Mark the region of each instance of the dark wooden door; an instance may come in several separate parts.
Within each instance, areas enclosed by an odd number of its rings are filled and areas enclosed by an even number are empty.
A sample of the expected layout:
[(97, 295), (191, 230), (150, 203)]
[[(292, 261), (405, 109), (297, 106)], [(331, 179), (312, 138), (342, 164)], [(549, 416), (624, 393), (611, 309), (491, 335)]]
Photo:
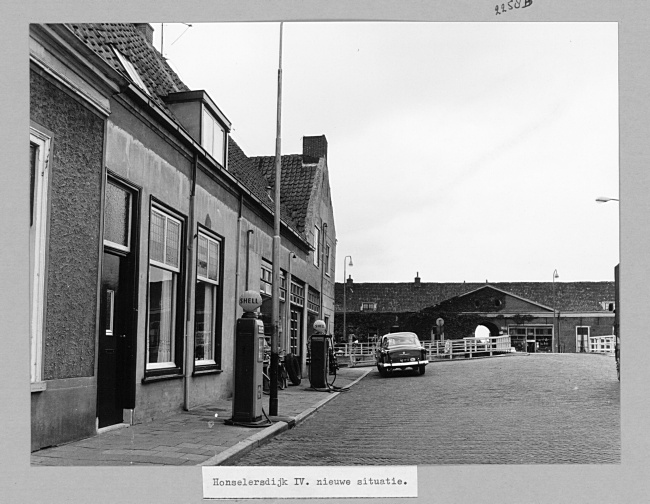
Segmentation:
[(136, 332), (134, 328), (135, 274), (136, 276), (134, 255), (136, 235), (134, 223), (137, 222), (134, 211), (137, 207), (137, 193), (109, 179), (107, 184), (104, 223), (104, 248), (101, 289), (101, 304), (98, 353), (97, 390), (97, 415), (100, 428), (123, 422), (123, 409), (132, 409), (135, 405), (135, 346)]
[(122, 422), (123, 410), (126, 405), (125, 393), (132, 384), (128, 383), (128, 351), (127, 344), (131, 337), (130, 333), (131, 325), (131, 298), (128, 286), (128, 259), (123, 256), (105, 252), (102, 279), (102, 308), (101, 313), (102, 321), (99, 337), (99, 358), (97, 376), (97, 415), (99, 419), (99, 427), (104, 427)]

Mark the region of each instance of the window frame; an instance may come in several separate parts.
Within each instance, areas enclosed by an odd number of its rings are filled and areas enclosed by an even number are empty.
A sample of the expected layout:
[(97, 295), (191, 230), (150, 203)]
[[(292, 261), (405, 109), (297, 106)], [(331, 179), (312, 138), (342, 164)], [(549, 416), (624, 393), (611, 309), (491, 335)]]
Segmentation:
[(320, 306), (321, 296), (320, 292), (308, 285), (307, 294), (307, 311), (313, 314), (316, 314), (320, 313)]
[[(146, 320), (144, 361), (145, 381), (149, 378), (165, 375), (179, 376), (182, 372), (183, 364), (183, 339), (185, 286), (184, 275), (184, 243), (186, 224), (185, 218), (178, 213), (156, 200), (152, 196), (149, 211), (148, 250), (148, 262)], [(174, 277), (173, 295), (171, 303), (171, 340), (170, 345), (171, 361), (149, 363), (151, 311), (151, 281), (152, 267), (160, 270), (170, 272)], [(152, 258), (152, 243), (151, 236), (153, 216), (155, 212), (165, 217), (165, 222), (163, 240), (163, 262)], [(171, 265), (165, 263), (167, 254), (168, 238), (167, 232), (169, 219), (179, 225), (177, 254), (178, 260), (178, 266)]]
[(303, 308), (305, 304), (305, 284), (298, 281), (298, 280), (294, 281), (292, 277), (290, 284), (290, 303)]
[[(109, 177), (106, 181), (106, 188), (110, 185), (117, 187), (120, 190), (128, 194), (129, 200), (128, 207), (128, 214), (126, 221), (128, 226), (127, 233), (127, 245), (125, 246), (107, 239), (103, 236), (103, 242), (104, 246), (127, 253), (131, 251), (132, 243), (131, 244), (132, 236), (132, 227), (134, 207), (133, 204), (133, 196), (131, 192), (120, 184)], [(106, 211), (104, 217), (104, 222), (106, 218)], [(105, 223), (104, 228), (105, 230)]]
[(260, 295), (272, 297), (272, 265), (262, 258), (260, 265)]
[(313, 258), (313, 264), (316, 268), (320, 266), (320, 253), (321, 249), (320, 238), (320, 229), (316, 224), (314, 227), (313, 245), (314, 249)]
[(330, 270), (331, 271), (330, 265), (331, 267), (331, 249), (330, 245), (326, 243), (325, 246), (325, 258), (324, 263), (325, 275), (330, 276), (331, 276)]
[[(30, 127), (30, 147), (34, 144), (36, 148), (35, 167), (31, 166), (32, 159), (30, 154), (30, 171), (34, 168), (33, 184), (30, 188), (30, 201), (32, 218), (30, 224), (30, 316), (30, 384), (32, 391), (44, 390), (45, 386), (43, 379), (43, 340), (46, 314), (47, 282), (47, 250), (49, 223), (50, 187), (50, 168), (52, 156), (52, 133), (32, 123)], [(32, 226), (34, 230), (34, 240), (33, 247), (31, 242)]]
[[(205, 104), (202, 104), (201, 111), (201, 145), (218, 164), (225, 168), (226, 164), (227, 136), (227, 129), (208, 108)], [(221, 132), (221, 139), (219, 143), (220, 151), (215, 156), (215, 140), (217, 137), (217, 132)], [(206, 138), (210, 130), (211, 133), (210, 138)], [(207, 127), (209, 123), (210, 128)]]
[(113, 46), (112, 47), (113, 50), (121, 64), (129, 76), (140, 89), (150, 97), (151, 97), (151, 94), (135, 66), (126, 55), (121, 52), (117, 47)]
[[(212, 370), (218, 371), (222, 371), (222, 326), (223, 304), (223, 268), (224, 238), (199, 225), (197, 234), (196, 265), (194, 316), (194, 332), (193, 353), (194, 373)], [(196, 300), (197, 294), (196, 290), (200, 282), (207, 284), (212, 286), (213, 291), (212, 310), (213, 308), (212, 325), (212, 330), (213, 334), (211, 343), (212, 349), (212, 353), (211, 358), (201, 360), (197, 360), (197, 311)], [(208, 242), (208, 263), (206, 267), (208, 275), (206, 276), (199, 274), (199, 250), (198, 243), (201, 238), (205, 238)], [(214, 243), (218, 246), (217, 255), (217, 279), (210, 278), (210, 255), (209, 250), (210, 242)]]

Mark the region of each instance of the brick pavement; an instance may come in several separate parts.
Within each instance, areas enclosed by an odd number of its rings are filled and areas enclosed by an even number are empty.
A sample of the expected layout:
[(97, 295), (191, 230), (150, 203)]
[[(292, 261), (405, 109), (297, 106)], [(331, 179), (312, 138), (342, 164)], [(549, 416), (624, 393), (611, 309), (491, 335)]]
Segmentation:
[[(231, 400), (222, 400), (209, 405), (150, 422), (103, 432), (93, 437), (31, 453), (31, 465), (46, 466), (153, 465), (217, 465), (261, 445), (279, 432), (289, 429), (289, 425), (300, 423), (340, 393), (330, 393), (311, 390), (307, 379), (303, 379), (301, 385), (278, 391), (278, 417), (271, 427), (259, 428), (225, 425), (224, 420), (231, 418)], [(333, 385), (341, 387), (352, 386), (368, 372), (370, 368), (341, 368)], [(264, 395), (264, 411), (268, 414), (269, 396)]]
[(405, 375), (382, 379), (374, 369), (359, 384), (297, 427), (276, 437), (269, 443), (232, 462), (233, 465), (274, 465), (495, 464), (620, 464), (620, 384), (616, 377), (614, 359), (610, 356), (587, 354), (567, 354), (525, 355), (521, 354), (487, 359), (430, 363), (425, 376)]

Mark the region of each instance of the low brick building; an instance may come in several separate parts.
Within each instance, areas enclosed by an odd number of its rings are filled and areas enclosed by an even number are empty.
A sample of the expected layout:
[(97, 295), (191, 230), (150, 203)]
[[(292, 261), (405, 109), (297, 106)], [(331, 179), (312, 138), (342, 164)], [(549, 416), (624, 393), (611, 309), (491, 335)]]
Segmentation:
[[(337, 340), (342, 341), (352, 333), (359, 342), (369, 341), (388, 332), (396, 326), (401, 330), (413, 331), (424, 341), (474, 337), (477, 327), (484, 326), (492, 336), (510, 334), (513, 347), (518, 351), (537, 352), (613, 352), (615, 282), (554, 282), (448, 283), (423, 283), (417, 276), (412, 283), (354, 283), (351, 277), (344, 283), (336, 283), (336, 304), (335, 335)], [(343, 324), (344, 300), (347, 333), (345, 338)], [(437, 324), (442, 318), (442, 327)]]

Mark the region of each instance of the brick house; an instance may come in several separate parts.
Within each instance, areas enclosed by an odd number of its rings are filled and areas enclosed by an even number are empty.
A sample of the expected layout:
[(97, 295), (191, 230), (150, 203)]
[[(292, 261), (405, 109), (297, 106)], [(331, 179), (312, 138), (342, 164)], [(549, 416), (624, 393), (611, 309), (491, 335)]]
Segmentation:
[[(272, 250), (274, 203), (267, 188), (275, 183), (268, 170), (269, 158), (248, 158), (230, 135), (231, 122), (206, 91), (188, 89), (152, 45), (153, 29), (149, 24), (118, 24), (30, 25), (30, 170), (31, 174), (30, 281), (31, 416), (32, 450), (85, 437), (118, 424), (140, 423), (232, 395), (235, 323), (242, 312), (236, 300), (247, 289), (259, 290), (268, 299)], [(336, 237), (329, 184), (326, 138), (318, 136), (303, 138), (303, 153), (282, 157), (281, 298), (280, 344), (283, 349), (300, 355), (304, 365), (308, 323), (313, 317), (334, 321), (334, 266)]]
[[(343, 289), (345, 289), (347, 334), (353, 333), (362, 342), (389, 332), (396, 325), (399, 329), (416, 332), (422, 340), (460, 339), (474, 336), (477, 326), (485, 326), (492, 336), (509, 333), (513, 347), (518, 351), (539, 352), (613, 352), (615, 282), (554, 282), (476, 283), (423, 283), (418, 276), (413, 283), (354, 283), (351, 277), (344, 283), (336, 283), (336, 314), (335, 333), (340, 340), (343, 334)], [(444, 322), (441, 329), (436, 323), (439, 318)]]

